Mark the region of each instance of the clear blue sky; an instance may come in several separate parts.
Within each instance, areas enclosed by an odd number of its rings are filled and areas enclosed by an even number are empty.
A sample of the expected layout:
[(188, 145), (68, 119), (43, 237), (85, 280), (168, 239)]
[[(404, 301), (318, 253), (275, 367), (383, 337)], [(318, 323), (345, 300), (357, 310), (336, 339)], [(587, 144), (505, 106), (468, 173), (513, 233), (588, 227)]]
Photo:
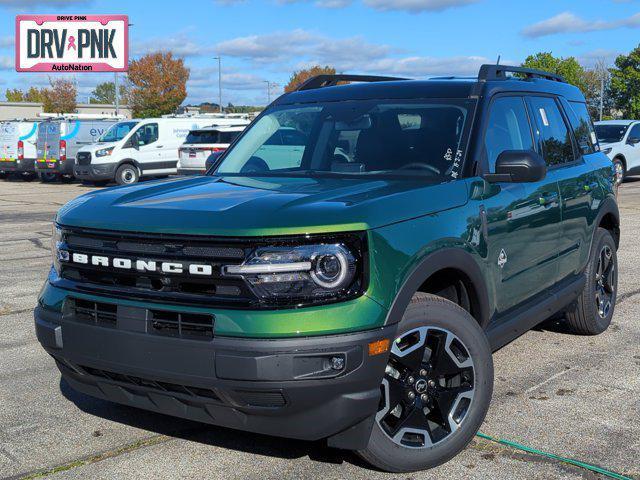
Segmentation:
[[(47, 75), (14, 72), (13, 50), (14, 16), (19, 13), (56, 14), (127, 14), (134, 25), (130, 33), (132, 57), (157, 49), (170, 50), (184, 58), (191, 72), (186, 103), (217, 100), (217, 63), (211, 58), (219, 53), (222, 57), (223, 83), (223, 103), (260, 105), (267, 103), (266, 80), (280, 84), (272, 90), (274, 95), (280, 92), (293, 70), (316, 63), (332, 65), (343, 72), (393, 74), (415, 77), (449, 74), (475, 74), (479, 65), (501, 55), (504, 62), (520, 62), (529, 54), (548, 50), (559, 56), (574, 56), (587, 67), (600, 57), (611, 63), (616, 54), (628, 52), (640, 44), (640, 0), (509, 0), (128, 0), (0, 0), (0, 47), (0, 89), (47, 85)], [(86, 73), (76, 75), (80, 100), (84, 102), (96, 83), (112, 79), (113, 75)]]

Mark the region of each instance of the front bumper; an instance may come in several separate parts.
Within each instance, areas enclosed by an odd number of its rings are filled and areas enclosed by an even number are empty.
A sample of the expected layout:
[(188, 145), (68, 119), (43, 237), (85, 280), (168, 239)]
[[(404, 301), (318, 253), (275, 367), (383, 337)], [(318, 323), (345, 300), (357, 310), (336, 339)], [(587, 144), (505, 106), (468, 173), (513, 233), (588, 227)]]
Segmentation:
[(0, 160), (0, 172), (13, 173), (34, 173), (35, 171), (34, 162), (36, 161), (33, 159), (22, 159), (20, 160), (14, 159), (10, 160)]
[[(394, 338), (396, 325), (347, 334), (273, 339), (239, 338), (216, 336), (208, 341), (175, 338), (153, 335), (119, 320), (116, 328), (83, 323), (63, 309), (64, 314), (38, 306), (34, 313), (37, 339), (55, 359), (64, 379), (75, 389), (92, 396), (140, 408), (211, 424), (265, 434), (307, 440), (329, 439), (329, 444), (336, 447), (354, 449), (364, 448), (369, 437), (373, 416), (377, 410), (381, 382), (388, 354), (368, 355), (368, 344), (377, 340)], [(344, 359), (344, 368), (335, 371), (330, 365), (333, 357)]]
[(39, 173), (54, 173), (64, 175), (72, 175), (75, 163), (74, 159), (68, 159), (63, 161), (57, 160), (47, 160), (39, 159), (35, 161), (35, 170)]
[(74, 176), (79, 179), (91, 181), (112, 180), (115, 178), (115, 172), (118, 165), (115, 163), (105, 163), (103, 164), (75, 165), (74, 168)]

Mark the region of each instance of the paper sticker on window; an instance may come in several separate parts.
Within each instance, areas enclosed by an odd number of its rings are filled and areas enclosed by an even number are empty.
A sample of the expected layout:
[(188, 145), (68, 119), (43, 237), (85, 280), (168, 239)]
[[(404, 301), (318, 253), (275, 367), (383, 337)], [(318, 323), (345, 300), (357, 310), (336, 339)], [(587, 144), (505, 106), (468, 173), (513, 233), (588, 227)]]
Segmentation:
[(544, 126), (548, 127), (550, 125), (547, 117), (546, 112), (544, 108), (539, 108), (539, 112)]
[(594, 146), (597, 142), (597, 138), (595, 132), (590, 132), (591, 140), (592, 144), (594, 144)]

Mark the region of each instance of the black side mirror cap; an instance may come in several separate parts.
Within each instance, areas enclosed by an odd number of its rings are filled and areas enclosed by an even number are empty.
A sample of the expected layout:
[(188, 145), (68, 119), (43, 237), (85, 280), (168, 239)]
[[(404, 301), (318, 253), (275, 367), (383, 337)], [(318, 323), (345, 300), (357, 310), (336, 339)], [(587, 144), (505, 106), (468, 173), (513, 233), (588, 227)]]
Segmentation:
[(545, 161), (540, 155), (533, 151), (515, 150), (508, 150), (501, 152), (496, 161), (495, 169), (495, 173), (486, 174), (482, 177), (490, 183), (501, 182), (515, 182), (519, 183), (530, 182), (535, 182), (543, 180), (546, 176), (547, 168)]
[(635, 145), (639, 143), (640, 143), (640, 138), (636, 137), (631, 137), (633, 138), (628, 138), (627, 143), (631, 145)]

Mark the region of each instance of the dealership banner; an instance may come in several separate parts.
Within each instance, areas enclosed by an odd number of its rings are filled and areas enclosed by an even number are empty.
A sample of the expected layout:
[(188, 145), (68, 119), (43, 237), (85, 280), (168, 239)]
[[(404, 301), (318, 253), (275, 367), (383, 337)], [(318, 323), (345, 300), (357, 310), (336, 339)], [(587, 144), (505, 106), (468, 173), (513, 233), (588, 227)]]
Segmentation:
[(123, 72), (128, 70), (128, 16), (124, 15), (17, 15), (15, 36), (16, 54), (15, 63), (17, 71), (52, 72)]

